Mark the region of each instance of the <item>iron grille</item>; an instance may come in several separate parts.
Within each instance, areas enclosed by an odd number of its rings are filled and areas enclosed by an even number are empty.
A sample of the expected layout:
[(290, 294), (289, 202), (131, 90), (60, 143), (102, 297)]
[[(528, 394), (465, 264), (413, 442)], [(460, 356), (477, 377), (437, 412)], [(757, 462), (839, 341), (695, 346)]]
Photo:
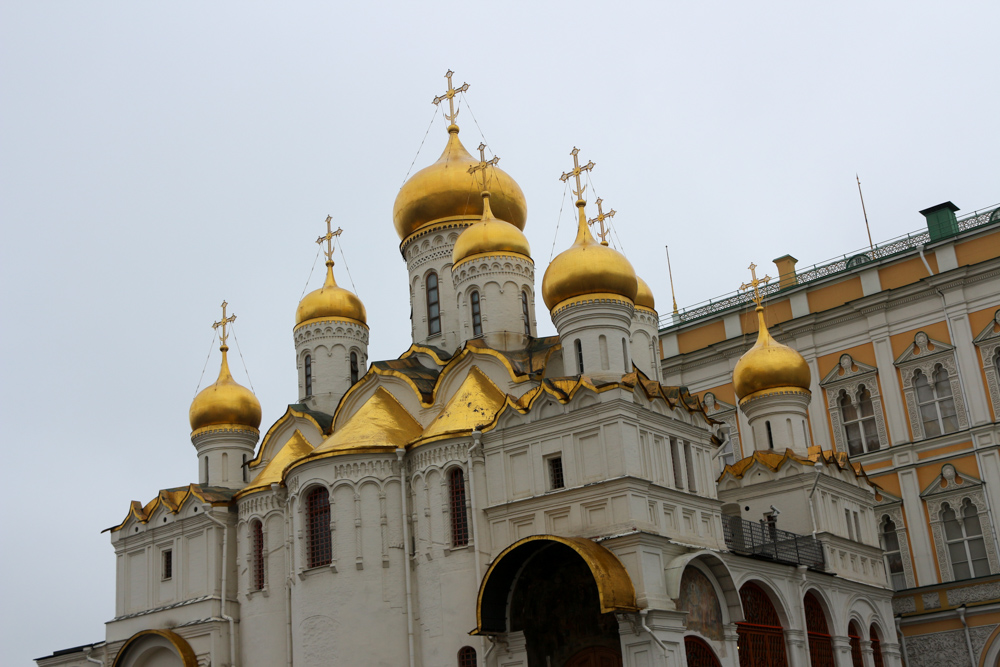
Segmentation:
[(262, 524), (259, 520), (255, 520), (251, 525), (252, 537), (251, 541), (252, 551), (252, 590), (262, 590), (264, 586), (264, 549)]
[(477, 658), (475, 649), (466, 645), (465, 647), (461, 648), (458, 654), (458, 667), (477, 667)]
[(467, 546), (469, 537), (468, 520), (466, 505), (466, 496), (463, 471), (457, 468), (451, 472), (449, 481), (451, 522), (452, 532), (452, 547), (458, 547)]
[(688, 667), (721, 667), (719, 661), (712, 650), (706, 642), (698, 637), (690, 636), (685, 636), (685, 650)]
[(317, 567), (331, 564), (332, 552), (330, 524), (330, 514), (329, 495), (326, 488), (320, 487), (311, 491), (307, 497), (308, 561), (308, 567)]
[(804, 536), (778, 529), (772, 524), (762, 521), (756, 523), (734, 516), (723, 516), (723, 529), (725, 541), (729, 550), (735, 553), (761, 558), (777, 562), (806, 566), (812, 569), (821, 571), (825, 569), (824, 551), (822, 542), (811, 536)]

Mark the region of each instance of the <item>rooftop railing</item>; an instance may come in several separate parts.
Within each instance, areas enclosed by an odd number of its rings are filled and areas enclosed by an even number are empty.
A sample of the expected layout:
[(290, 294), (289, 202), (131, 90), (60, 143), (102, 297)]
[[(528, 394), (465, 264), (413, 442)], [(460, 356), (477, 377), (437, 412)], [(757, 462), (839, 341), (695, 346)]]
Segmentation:
[(761, 520), (758, 524), (737, 516), (723, 516), (723, 531), (726, 544), (730, 551), (735, 553), (793, 565), (804, 565), (812, 569), (821, 571), (825, 569), (824, 549), (821, 541), (811, 536), (805, 536), (777, 529), (775, 524)]
[[(930, 242), (929, 232), (925, 229), (891, 239), (875, 246), (858, 250), (795, 272), (796, 282), (792, 287), (796, 287), (856, 268), (870, 262), (883, 259), (913, 250)], [(729, 309), (751, 304), (750, 293), (735, 291), (679, 310), (678, 314), (669, 313), (660, 317), (659, 325), (661, 330), (710, 316)], [(958, 234), (991, 223), (1000, 222), (1000, 206), (975, 211), (958, 219)], [(781, 291), (780, 278), (757, 289), (767, 298)]]

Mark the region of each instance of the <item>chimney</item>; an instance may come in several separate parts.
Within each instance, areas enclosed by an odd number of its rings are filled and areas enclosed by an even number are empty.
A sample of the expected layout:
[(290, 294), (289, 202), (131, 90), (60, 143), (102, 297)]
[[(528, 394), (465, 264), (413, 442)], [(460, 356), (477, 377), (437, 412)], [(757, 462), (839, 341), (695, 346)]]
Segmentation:
[(959, 230), (955, 212), (959, 210), (960, 209), (950, 201), (919, 211), (926, 219), (928, 229), (931, 242), (937, 241), (958, 234)]
[(773, 260), (778, 270), (779, 282), (779, 288), (782, 289), (798, 284), (797, 277), (795, 271), (795, 267), (798, 260), (790, 255), (786, 255)]

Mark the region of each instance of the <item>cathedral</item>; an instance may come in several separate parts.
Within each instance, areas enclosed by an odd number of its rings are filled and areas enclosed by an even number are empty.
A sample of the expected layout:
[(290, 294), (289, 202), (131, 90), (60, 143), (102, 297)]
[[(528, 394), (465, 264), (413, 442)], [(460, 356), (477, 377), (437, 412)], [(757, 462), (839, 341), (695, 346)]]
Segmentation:
[[(394, 359), (369, 361), (366, 304), (337, 284), (333, 252), (339, 232), (329, 218), (321, 243), (327, 259), (325, 281), (297, 304), (292, 342), (299, 390), (278, 420), (261, 432), (261, 406), (254, 394), (234, 380), (227, 365), (228, 305), (217, 323), (221, 352), (218, 379), (195, 397), (189, 413), (197, 482), (161, 490), (147, 503), (133, 501), (124, 519), (108, 531), (116, 559), (115, 609), (103, 640), (38, 658), (39, 666), (172, 667), (311, 667), (325, 665), (544, 667), (713, 667), (896, 667), (902, 664), (891, 577), (880, 541), (879, 504), (888, 496), (846, 447), (820, 446), (815, 366), (770, 333), (769, 283), (752, 269), (741, 298), (753, 305), (752, 336), (721, 374), (731, 393), (692, 390), (671, 378), (682, 374), (669, 346), (680, 334), (668, 330), (666, 352), (653, 294), (625, 256), (607, 243), (608, 213), (588, 206), (584, 178), (594, 166), (574, 149), (568, 180), (576, 200), (576, 239), (542, 270), (540, 294), (558, 335), (537, 336), (536, 267), (526, 236), (527, 204), (519, 184), (480, 149), (476, 157), (461, 142), (454, 101), (468, 86), (454, 87), (449, 71), (447, 92), (437, 99), (449, 123), (440, 159), (411, 176), (397, 194), (391, 217), (408, 274), (413, 344)], [(715, 388), (719, 373), (689, 382)]]

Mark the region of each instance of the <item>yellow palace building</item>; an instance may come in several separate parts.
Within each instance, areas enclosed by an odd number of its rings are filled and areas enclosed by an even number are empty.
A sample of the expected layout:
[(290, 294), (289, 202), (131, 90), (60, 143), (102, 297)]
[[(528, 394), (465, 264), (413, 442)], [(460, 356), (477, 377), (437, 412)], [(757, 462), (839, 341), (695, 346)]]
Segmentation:
[[(764, 297), (763, 319), (775, 347), (792, 347), (805, 361), (801, 394), (787, 396), (807, 406), (807, 418), (802, 423), (761, 413), (740, 383), (740, 360), (759, 336), (750, 289), (672, 312), (660, 320), (659, 341), (663, 384), (688, 387), (711, 417), (723, 423), (724, 442), (715, 459), (721, 499), (726, 500), (726, 480), (739, 478), (748, 456), (779, 467), (783, 442), (803, 438), (812, 458), (831, 450), (865, 472), (876, 488), (875, 518), (887, 576), (896, 592), (891, 605), (906, 665), (997, 665), (1000, 654), (1000, 561), (995, 528), (1000, 506), (1000, 206), (958, 216), (956, 206), (949, 201), (921, 211), (927, 226), (908, 235), (802, 270), (790, 254), (775, 259), (772, 274), (754, 281)], [(829, 532), (850, 539), (865, 529), (853, 509), (821, 505)], [(829, 538), (824, 544), (826, 560), (852, 567), (851, 556)], [(730, 499), (729, 512), (757, 521), (737, 491)]]

